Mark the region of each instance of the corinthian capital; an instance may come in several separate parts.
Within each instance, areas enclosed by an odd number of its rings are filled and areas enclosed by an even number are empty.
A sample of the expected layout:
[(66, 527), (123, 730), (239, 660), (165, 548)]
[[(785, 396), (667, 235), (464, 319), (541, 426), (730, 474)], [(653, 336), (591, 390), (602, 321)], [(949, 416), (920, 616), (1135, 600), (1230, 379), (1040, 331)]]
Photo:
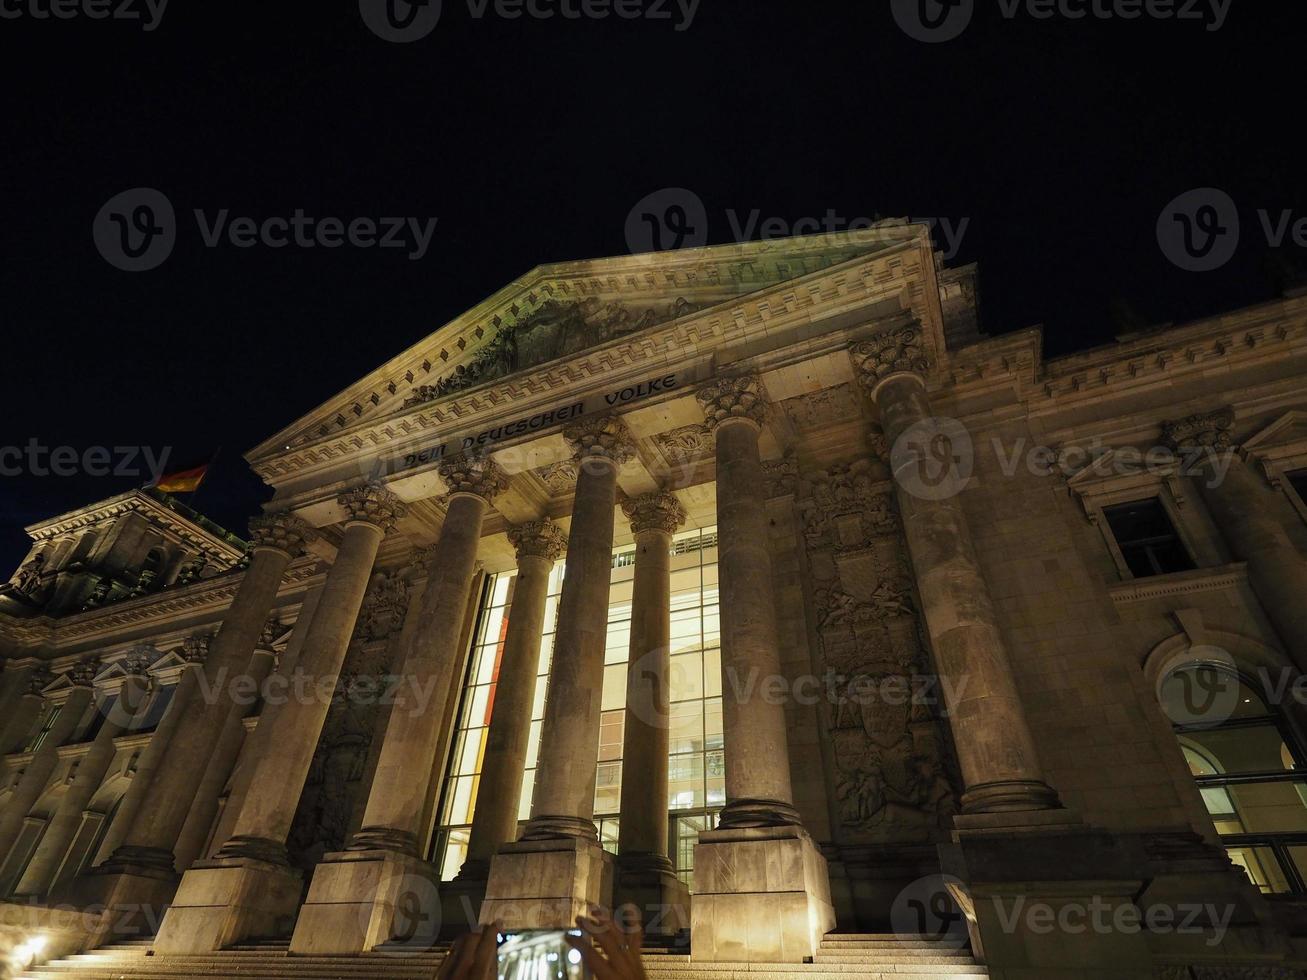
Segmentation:
[(507, 528), (507, 536), (515, 548), (519, 561), (525, 557), (539, 557), (554, 563), (562, 554), (566, 544), (566, 538), (561, 528), (548, 519), (532, 521)]
[(207, 659), (213, 635), (208, 633), (197, 633), (185, 638), (179, 655), (189, 664), (203, 665)]
[(366, 523), (374, 525), (386, 533), (390, 532), (406, 513), (406, 506), (399, 498), (380, 484), (368, 484), (338, 495), (338, 503), (347, 510), (347, 523)]
[(1162, 422), (1162, 443), (1177, 453), (1200, 448), (1228, 450), (1233, 444), (1234, 411), (1229, 408), (1215, 412), (1196, 414), (1180, 420)]
[(674, 495), (664, 492), (654, 492), (621, 501), (621, 508), (629, 520), (633, 534), (637, 535), (646, 531), (655, 530), (670, 534), (675, 533), (684, 523), (686, 515), (683, 507)]
[(578, 459), (583, 460), (594, 458), (607, 459), (618, 465), (625, 463), (635, 456), (634, 442), (626, 425), (616, 414), (583, 419), (564, 428), (563, 436), (572, 446)]
[(83, 687), (93, 687), (95, 678), (101, 668), (99, 661), (94, 659), (90, 659), (78, 663), (69, 669), (68, 676), (74, 686)]
[(249, 523), (252, 549), (269, 548), (279, 550), (289, 555), (292, 559), (302, 554), (305, 545), (316, 537), (316, 532), (303, 520), (289, 513), (282, 512), (266, 514), (252, 519)]
[(477, 496), (489, 503), (508, 486), (508, 477), (494, 461), (478, 453), (466, 453), (460, 456), (439, 462), (437, 469), (452, 494), (465, 493)]
[(912, 373), (923, 375), (928, 371), (930, 365), (923, 344), (923, 338), (921, 328), (915, 325), (902, 327), (885, 332), (853, 346), (852, 355), (859, 374), (859, 383), (869, 392), (887, 377), (899, 373)]
[(732, 377), (718, 378), (700, 388), (695, 395), (705, 414), (707, 427), (713, 432), (723, 423), (736, 419), (744, 419), (752, 422), (760, 428), (767, 419), (768, 406), (757, 375), (748, 374)]

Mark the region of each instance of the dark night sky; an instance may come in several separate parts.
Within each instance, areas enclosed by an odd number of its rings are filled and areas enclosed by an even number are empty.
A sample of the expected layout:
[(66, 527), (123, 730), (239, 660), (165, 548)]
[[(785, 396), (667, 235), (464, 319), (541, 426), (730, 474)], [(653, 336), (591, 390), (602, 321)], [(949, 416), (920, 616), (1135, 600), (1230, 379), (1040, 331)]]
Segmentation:
[[(240, 533), (264, 494), (240, 457), (244, 451), (536, 263), (624, 253), (626, 215), (642, 196), (671, 185), (689, 188), (706, 202), (710, 243), (732, 240), (728, 210), (794, 221), (805, 216), (937, 216), (970, 221), (957, 262), (980, 261), (984, 328), (994, 334), (1043, 323), (1052, 354), (1111, 340), (1113, 303), (1123, 299), (1150, 322), (1181, 321), (1275, 295), (1256, 209), (1307, 211), (1301, 159), (1301, 59), (1307, 3), (1234, 1), (1219, 32), (1194, 22), (1001, 19), (997, 0), (979, 0), (975, 22), (958, 41), (924, 45), (899, 30), (887, 3), (703, 0), (688, 31), (666, 22), (473, 18), (465, 0), (445, 0), (442, 22), (424, 41), (388, 44), (365, 28), (355, 1), (173, 2), (153, 33), (130, 21), (0, 19), (4, 179), (0, 183), (0, 325), (4, 340), (3, 446), (174, 446), (175, 460), (224, 451), (196, 505)], [(240, 215), (433, 216), (439, 219), (430, 253), (415, 263), (399, 251), (203, 248), (191, 209)], [(1160, 210), (1178, 194), (1202, 185), (1223, 188), (1239, 204), (1245, 232), (1235, 259), (1217, 273), (1191, 274), (1167, 264), (1153, 232)], [(177, 249), (161, 268), (135, 275), (110, 267), (93, 247), (91, 222), (109, 197), (139, 185), (163, 190), (182, 218)], [(5, 576), (26, 550), (22, 525), (126, 489), (139, 479), (0, 475), (0, 560)]]

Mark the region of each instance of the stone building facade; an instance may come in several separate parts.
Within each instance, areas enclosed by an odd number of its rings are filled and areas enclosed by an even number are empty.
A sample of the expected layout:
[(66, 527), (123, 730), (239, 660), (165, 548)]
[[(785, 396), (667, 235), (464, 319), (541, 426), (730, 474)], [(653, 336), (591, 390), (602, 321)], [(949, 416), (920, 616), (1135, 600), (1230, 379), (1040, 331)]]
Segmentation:
[(198, 955), (262, 937), (288, 937), (292, 954), (356, 954), (394, 943), (426, 944), (478, 920), (561, 927), (591, 902), (636, 901), (652, 934), (689, 935), (694, 961), (802, 963), (830, 933), (933, 933), (1005, 977), (1297, 976), (1307, 919), (1307, 745), (1300, 680), (1307, 655), (1307, 296), (1299, 295), (1048, 360), (1037, 329), (988, 337), (979, 333), (975, 269), (945, 269), (922, 226), (889, 222), (866, 232), (541, 266), (438, 330), (247, 454), (276, 495), (240, 540), (165, 495), (138, 490), (31, 527), (32, 551), (1, 595), (0, 887), (15, 905), (110, 909), (87, 943), (130, 928), (152, 933), (159, 954)]

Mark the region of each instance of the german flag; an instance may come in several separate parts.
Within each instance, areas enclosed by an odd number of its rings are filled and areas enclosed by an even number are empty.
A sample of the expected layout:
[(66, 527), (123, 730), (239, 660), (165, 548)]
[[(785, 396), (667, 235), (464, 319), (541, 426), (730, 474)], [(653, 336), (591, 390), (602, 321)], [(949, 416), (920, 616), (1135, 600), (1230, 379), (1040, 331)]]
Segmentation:
[(214, 460), (210, 459), (202, 464), (189, 466), (169, 472), (161, 476), (150, 486), (163, 492), (174, 494), (193, 493), (198, 490)]

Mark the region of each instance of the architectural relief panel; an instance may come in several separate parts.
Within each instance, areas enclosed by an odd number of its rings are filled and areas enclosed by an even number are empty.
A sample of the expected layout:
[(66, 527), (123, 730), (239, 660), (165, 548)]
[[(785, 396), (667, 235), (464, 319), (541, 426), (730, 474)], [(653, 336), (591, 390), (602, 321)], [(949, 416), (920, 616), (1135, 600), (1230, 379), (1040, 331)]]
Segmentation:
[(888, 485), (873, 478), (871, 462), (865, 460), (802, 476), (798, 504), (812, 577), (811, 596), (819, 642), (823, 685), (821, 715), (836, 767), (833, 776), (840, 839), (847, 843), (919, 843), (945, 839), (949, 817), (957, 810), (956, 779), (940, 716), (940, 690), (927, 656), (899, 520)]

